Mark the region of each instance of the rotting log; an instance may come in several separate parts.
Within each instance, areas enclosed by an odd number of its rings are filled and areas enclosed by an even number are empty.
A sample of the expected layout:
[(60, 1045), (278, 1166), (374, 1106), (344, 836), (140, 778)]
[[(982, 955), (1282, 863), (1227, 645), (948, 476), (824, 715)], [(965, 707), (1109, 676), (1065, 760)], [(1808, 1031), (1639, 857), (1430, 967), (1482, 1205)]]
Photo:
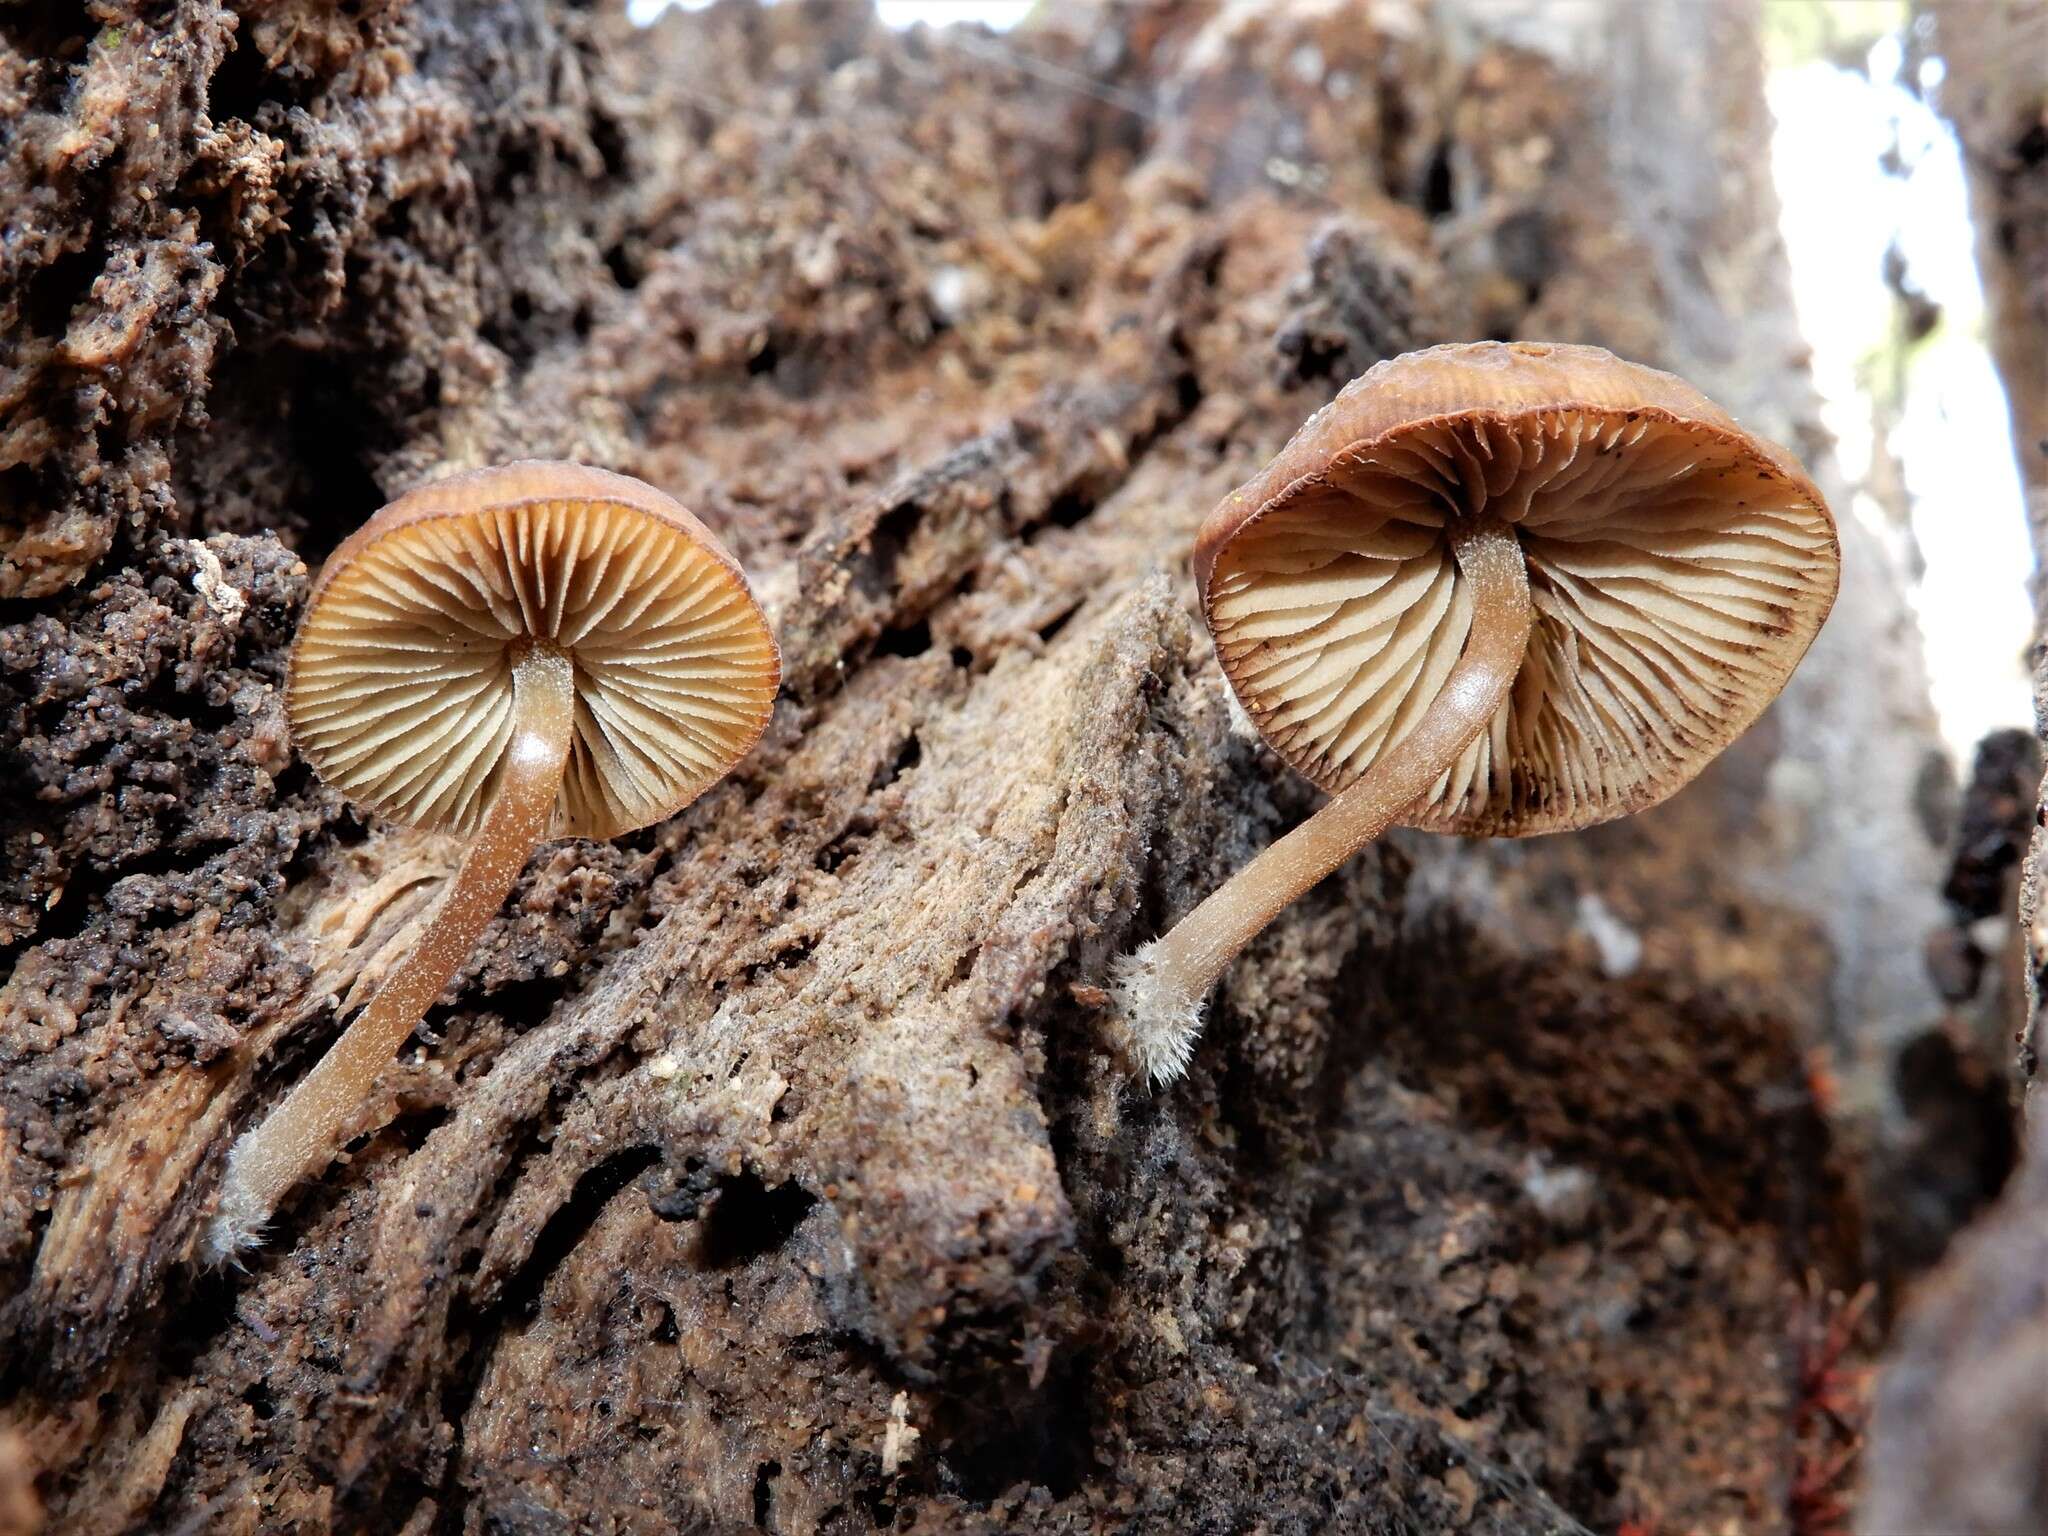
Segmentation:
[(1958, 1238), (1949, 1257), (1915, 1297), (1891, 1345), (1876, 1389), (1870, 1454), (1865, 1458), (1858, 1528), (1869, 1533), (1926, 1530), (1981, 1536), (2040, 1528), (2048, 1513), (2048, 1397), (2040, 1388), (2048, 1372), (2048, 1130), (2036, 1122), (2027, 1157), (1995, 1209)]
[[(0, 1096), (0, 1518), (65, 1530), (1070, 1529), (1610, 1529), (1625, 1519), (1785, 1530), (1797, 1414), (1793, 1327), (1809, 1272), (1857, 1274), (1856, 1171), (1832, 1150), (1808, 1052), (1834, 1049), (1864, 1081), (1939, 1010), (1916, 966), (1940, 876), (1896, 743), (1933, 741), (1885, 572), (1868, 546), (1807, 681), (1685, 796), (1624, 826), (1512, 848), (1403, 835), (1359, 859), (1263, 936), (1225, 981), (1188, 1083), (1153, 1099), (1123, 1083), (1090, 1003), (1113, 954), (1155, 933), (1312, 803), (1232, 721), (1191, 605), (1183, 554), (1199, 518), (1353, 373), (1407, 347), (1485, 332), (1593, 341), (1686, 373), (1769, 435), (1818, 445), (1770, 223), (1753, 18), (1741, 7), (1681, 7), (1668, 34), (1620, 3), (1527, 47), (1456, 7), (1055, 6), (1018, 34), (887, 32), (855, 5), (719, 6), (648, 30), (570, 5), (208, 3), (0, 17), (0, 91), (25, 110), (6, 148), (4, 474), (0, 706), (6, 710)], [(383, 1088), (386, 1127), (291, 1202), (245, 1271), (192, 1264), (227, 1142), (310, 1063), (421, 922), (449, 848), (356, 819), (293, 758), (275, 692), (309, 567), (383, 500), (434, 474), (523, 454), (590, 459), (661, 484), (710, 522), (757, 577), (786, 654), (787, 689), (762, 749), (685, 815), (640, 836), (546, 849)]]

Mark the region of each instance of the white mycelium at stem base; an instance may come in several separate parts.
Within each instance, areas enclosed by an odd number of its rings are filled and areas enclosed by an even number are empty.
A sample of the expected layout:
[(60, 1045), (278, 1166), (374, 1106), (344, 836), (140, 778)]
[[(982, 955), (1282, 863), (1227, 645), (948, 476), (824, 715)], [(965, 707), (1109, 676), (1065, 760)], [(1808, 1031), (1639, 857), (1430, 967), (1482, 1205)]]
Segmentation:
[(1526, 570), (1517, 540), (1497, 519), (1487, 518), (1452, 523), (1449, 533), (1458, 569), (1470, 588), (1474, 608), (1465, 651), (1418, 727), (1310, 818), (1264, 851), (1182, 919), (1167, 935), (1118, 961), (1114, 975), (1115, 1005), (1136, 1064), (1153, 1082), (1168, 1082), (1183, 1074), (1200, 1028), (1202, 1001), (1230, 963), (1279, 913), (1382, 833), (1406, 809), (1431, 790), (1497, 714), (1520, 668), (1532, 621)]
[(320, 1171), (342, 1145), (345, 1128), (397, 1051), (467, 957), (503, 902), (554, 816), (576, 710), (572, 663), (556, 649), (536, 643), (513, 663), (513, 723), (496, 796), (457, 874), (450, 882), (427, 928), (333, 1047), (270, 1114), (232, 1147), (205, 1257), (218, 1262), (258, 1240), (271, 1211), (297, 1181)]

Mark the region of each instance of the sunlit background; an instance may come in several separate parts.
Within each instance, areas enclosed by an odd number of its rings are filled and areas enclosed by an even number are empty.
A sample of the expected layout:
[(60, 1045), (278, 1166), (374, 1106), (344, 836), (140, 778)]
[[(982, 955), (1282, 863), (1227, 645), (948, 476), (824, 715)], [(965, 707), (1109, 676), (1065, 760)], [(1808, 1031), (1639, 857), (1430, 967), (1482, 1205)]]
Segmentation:
[(1911, 61), (1908, 7), (1885, 0), (1782, 0), (1765, 8), (1769, 103), (1777, 121), (1772, 160), (1798, 311), (1844, 476), (1858, 487), (1853, 512), (1897, 549), (1924, 639), (1933, 700), (1951, 748), (1962, 754), (1988, 730), (2031, 722), (2031, 696), (2023, 664), (2032, 626), (2026, 584), (2032, 561), (2005, 397), (1986, 346), (1984, 299), (1976, 269), (1960, 151), (1953, 135), (1923, 98), (1941, 84), (1940, 60)]
[[(1914, 60), (1906, 0), (1768, 0), (1763, 9), (1769, 102), (1777, 123), (1771, 156), (1797, 307), (1843, 478), (1856, 489), (1847, 509), (1893, 549), (1923, 635), (1932, 698), (1946, 742), (1961, 766), (1985, 732), (2032, 722), (2025, 659), (2032, 629), (2026, 582), (2033, 566), (2004, 396), (1985, 343), (1985, 317), (1958, 145), (1924, 97), (1940, 84), (1939, 60)], [(877, 13), (890, 27), (979, 23), (999, 32), (1016, 27), (1040, 0), (878, 0)], [(699, 10), (710, 0), (628, 0), (632, 19), (645, 25), (672, 5)], [(1708, 0), (1643, 0), (1647, 3), (1712, 3)]]
[[(1000, 32), (1018, 26), (1039, 0), (876, 0), (875, 9), (879, 19), (887, 26), (902, 29), (921, 23), (937, 26), (958, 22), (980, 23)], [(699, 10), (708, 8), (713, 0), (628, 0), (628, 14), (637, 24), (646, 25), (667, 9)]]

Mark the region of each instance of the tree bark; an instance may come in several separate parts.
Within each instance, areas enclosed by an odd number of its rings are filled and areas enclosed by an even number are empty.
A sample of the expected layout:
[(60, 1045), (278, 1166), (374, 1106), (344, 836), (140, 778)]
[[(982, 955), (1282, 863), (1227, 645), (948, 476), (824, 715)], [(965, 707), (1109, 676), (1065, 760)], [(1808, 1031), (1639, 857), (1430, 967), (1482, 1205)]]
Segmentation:
[[(1151, 1097), (1122, 1080), (1097, 1007), (1107, 970), (1307, 812), (1315, 797), (1233, 725), (1184, 566), (1195, 525), (1349, 377), (1406, 348), (1489, 333), (1591, 341), (1685, 373), (1763, 432), (1820, 451), (1773, 228), (1753, 13), (1746, 7), (1509, 7), (1057, 5), (1017, 33), (887, 31), (852, 4), (719, 5), (648, 29), (549, 0), (106, 4), (88, 27), (49, 7), (0, 18), (0, 96), (19, 104), (0, 199), (25, 221), (0, 280), (6, 796), (0, 1066), (0, 1523), (78, 1531), (1045, 1530), (1787, 1529), (1803, 1445), (1795, 1334), (1811, 1274), (1846, 1285), (1872, 1263), (1808, 1052), (1825, 1051), (1881, 1138), (1887, 1065), (1940, 1011), (1918, 959), (1941, 875), (1915, 792), (1932, 735), (1894, 582), (1849, 526), (1850, 584), (1811, 666), (1767, 719), (1681, 798), (1625, 824), (1511, 847), (1401, 834), (1350, 863), (1260, 938), (1224, 981), (1186, 1083)], [(194, 1264), (227, 1146), (312, 1063), (423, 921), (452, 850), (357, 817), (292, 757), (276, 689), (310, 567), (386, 498), (453, 468), (541, 454), (598, 462), (659, 483), (707, 519), (749, 568), (777, 623), (787, 681), (769, 737), (733, 778), (672, 822), (614, 843), (547, 847), (381, 1089), (397, 1116), (296, 1197), (243, 1271)]]
[[(1913, 1299), (1882, 1362), (1858, 1525), (1872, 1536), (1905, 1529), (1993, 1534), (2048, 1526), (2048, 1287), (2048, 1102), (2043, 1093), (2043, 983), (2048, 977), (2048, 917), (2041, 906), (2048, 861), (2040, 752), (2022, 732), (1991, 735), (1979, 748), (1949, 900), (1963, 917), (2003, 911), (2016, 864), (2026, 1000), (2015, 1073), (2025, 1114), (2026, 1155), (1996, 1206), (1973, 1225)], [(1944, 65), (1934, 100), (1961, 142), (1987, 306), (1989, 346), (2005, 387), (2036, 556), (2037, 631), (2048, 636), (2048, 449), (2048, 83), (2039, 62), (2048, 56), (2048, 10), (2036, 4), (1918, 0), (1925, 50)], [(2048, 652), (2036, 641), (2036, 732), (2048, 738)], [(1993, 1120), (1984, 1113), (1951, 1127), (1942, 1142), (1967, 1149)], [(2008, 1085), (2000, 1080), (1991, 1093), (2003, 1101)]]
[[(1989, 345), (2005, 389), (2037, 562), (2034, 583), (2038, 630), (2048, 629), (2048, 435), (2048, 84), (2038, 63), (2048, 55), (2048, 8), (2012, 0), (1981, 6), (1921, 0), (1916, 12), (1929, 25), (1927, 52), (1940, 58), (1944, 72), (1934, 100), (1961, 142), (1986, 303)], [(2028, 1016), (2018, 1064), (2031, 1112), (2039, 1117), (2043, 983), (2048, 977), (2048, 933), (2041, 904), (2043, 872), (2048, 870), (2048, 845), (2037, 830), (2026, 867), (2020, 914), (2028, 951)], [(2048, 654), (2037, 643), (2035, 681), (2037, 729), (2048, 740)]]

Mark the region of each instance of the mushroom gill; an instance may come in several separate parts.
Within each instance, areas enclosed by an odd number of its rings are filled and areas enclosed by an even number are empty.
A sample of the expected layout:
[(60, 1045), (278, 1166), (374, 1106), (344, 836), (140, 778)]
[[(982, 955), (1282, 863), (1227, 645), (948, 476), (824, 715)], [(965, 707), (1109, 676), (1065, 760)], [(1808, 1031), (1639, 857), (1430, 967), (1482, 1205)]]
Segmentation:
[(1208, 589), (1208, 615), (1224, 671), (1262, 733), (1297, 771), (1332, 793), (1350, 786), (1427, 714), (1465, 647), (1473, 605), (1446, 535), (1453, 520), (1495, 515), (1515, 533), (1526, 561), (1535, 621), (1523, 667), (1505, 704), (1403, 820), (1415, 826), (1478, 833), (1564, 830), (1605, 820), (1667, 796), (1753, 721), (1816, 632), (1834, 593), (1834, 539), (1828, 517), (1746, 443), (1648, 409), (1577, 409), (1503, 417), (1485, 412), (1443, 417), (1364, 445), (1330, 463), (1325, 486), (1288, 500), (1246, 526), (1218, 555)]
[(513, 679), (519, 646), (539, 642), (571, 657), (577, 699), (568, 759), (549, 835), (606, 838), (660, 819), (727, 772), (740, 742), (757, 735), (776, 688), (772, 653), (743, 580), (700, 543), (650, 535), (651, 513), (617, 501), (520, 501), (424, 520), (402, 538), (371, 545), (331, 579), (323, 602), (308, 616), (292, 661), (291, 708), (303, 750), (329, 782), (358, 803), (403, 822), (470, 834), (493, 803), (513, 729)]

